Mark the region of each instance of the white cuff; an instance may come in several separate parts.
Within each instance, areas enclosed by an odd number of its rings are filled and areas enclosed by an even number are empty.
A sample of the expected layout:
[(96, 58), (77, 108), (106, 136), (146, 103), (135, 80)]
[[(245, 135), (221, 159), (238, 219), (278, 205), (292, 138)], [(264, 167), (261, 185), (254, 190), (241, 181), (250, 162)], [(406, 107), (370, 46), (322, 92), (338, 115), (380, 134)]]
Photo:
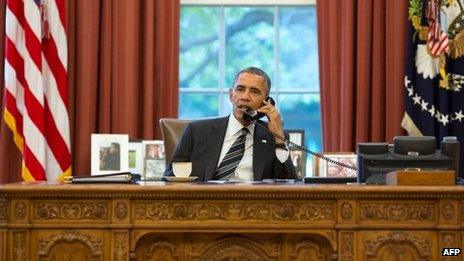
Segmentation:
[(281, 163), (283, 163), (287, 160), (289, 156), (289, 151), (287, 150), (281, 149), (277, 149), (275, 150), (276, 156)]

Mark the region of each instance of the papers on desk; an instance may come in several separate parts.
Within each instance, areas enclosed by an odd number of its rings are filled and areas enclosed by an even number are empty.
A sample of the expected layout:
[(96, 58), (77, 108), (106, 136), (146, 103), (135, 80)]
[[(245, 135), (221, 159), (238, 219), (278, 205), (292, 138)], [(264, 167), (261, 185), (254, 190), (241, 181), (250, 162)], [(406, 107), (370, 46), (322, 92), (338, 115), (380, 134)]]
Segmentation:
[(123, 172), (121, 173), (106, 174), (96, 175), (80, 176), (70, 177), (68, 178), (69, 182), (74, 183), (135, 183), (139, 181), (140, 181), (141, 176), (139, 174), (135, 174), (128, 172)]

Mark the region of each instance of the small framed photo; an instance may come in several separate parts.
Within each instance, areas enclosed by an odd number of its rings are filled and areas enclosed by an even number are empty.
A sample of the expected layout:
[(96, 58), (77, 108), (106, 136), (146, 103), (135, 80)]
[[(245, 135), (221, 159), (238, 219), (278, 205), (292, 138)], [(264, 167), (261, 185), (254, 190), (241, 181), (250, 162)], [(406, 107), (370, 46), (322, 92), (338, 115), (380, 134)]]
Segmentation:
[(158, 180), (163, 177), (166, 166), (166, 158), (165, 153), (164, 144), (162, 140), (142, 140), (143, 147), (144, 161), (144, 180)]
[(129, 138), (127, 134), (91, 134), (91, 175), (107, 174), (121, 172), (125, 172), (129, 171), (128, 164), (128, 142)]
[[(285, 130), (285, 131), (288, 135), (288, 139), (289, 141), (301, 146), (304, 146), (305, 139), (304, 138), (304, 130)], [(292, 147), (289, 148), (292, 149)], [(295, 149), (294, 147), (293, 149)]]
[[(313, 169), (316, 176), (325, 177), (356, 177), (356, 171), (331, 163), (319, 158), (314, 157)], [(341, 152), (339, 153), (324, 153), (323, 155), (329, 158), (339, 162), (347, 164), (356, 168), (357, 164), (357, 155), (352, 152)]]
[[(307, 156), (306, 152), (294, 147), (290, 144), (289, 151), (290, 157), (294, 166), (297, 176), (298, 179), (303, 179), (306, 175), (306, 160)], [(291, 142), (296, 144), (300, 146), (304, 146), (305, 141), (304, 136), (304, 130), (285, 130), (285, 131), (288, 135), (288, 140)]]
[(153, 160), (147, 159), (149, 160), (145, 160), (144, 176), (146, 181), (155, 180), (159, 180), (163, 177), (166, 166), (165, 167), (165, 162), (162, 160)]
[(129, 142), (128, 147), (128, 156), (129, 172), (139, 174), (143, 175), (144, 167), (143, 143), (141, 141), (139, 142)]
[(303, 179), (306, 175), (306, 152), (299, 150), (291, 150), (289, 151), (290, 157), (291, 159), (295, 169), (296, 174), (298, 179)]
[(161, 160), (165, 160), (165, 154), (164, 145), (162, 140), (146, 140), (142, 141), (142, 142), (144, 146), (144, 158), (150, 160), (156, 159)]

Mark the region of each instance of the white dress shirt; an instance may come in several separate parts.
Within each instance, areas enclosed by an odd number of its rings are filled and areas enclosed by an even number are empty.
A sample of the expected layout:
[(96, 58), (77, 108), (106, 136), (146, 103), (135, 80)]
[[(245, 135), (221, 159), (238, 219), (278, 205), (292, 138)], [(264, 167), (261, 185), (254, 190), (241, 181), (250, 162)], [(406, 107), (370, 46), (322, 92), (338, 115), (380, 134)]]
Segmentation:
[[(253, 139), (254, 135), (255, 123), (253, 123), (248, 126), (249, 134), (246, 135), (245, 145), (245, 149), (243, 157), (230, 180), (253, 181)], [(241, 130), (244, 126), (230, 113), (228, 124), (223, 143), (219, 160), (217, 167), (220, 164), (230, 148), (235, 141), (241, 134)], [(276, 149), (276, 156), (281, 163), (284, 163), (287, 159), (289, 155), (288, 151), (281, 149)]]

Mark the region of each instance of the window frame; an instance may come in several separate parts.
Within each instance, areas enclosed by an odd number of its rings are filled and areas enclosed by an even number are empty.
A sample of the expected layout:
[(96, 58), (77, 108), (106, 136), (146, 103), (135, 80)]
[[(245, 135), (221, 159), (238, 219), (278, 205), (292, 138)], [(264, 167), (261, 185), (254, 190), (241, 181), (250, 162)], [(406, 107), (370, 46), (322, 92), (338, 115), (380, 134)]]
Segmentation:
[(240, 5), (244, 6), (263, 5), (281, 6), (302, 5), (316, 5), (316, 0), (287, 0), (284, 2), (281, 0), (256, 0), (252, 1), (246, 0), (180, 0), (180, 5)]
[(279, 41), (280, 34), (279, 11), (280, 7), (297, 6), (316, 6), (316, 0), (287, 0), (283, 4), (281, 0), (256, 0), (251, 2), (248, 0), (180, 0), (181, 6), (214, 6), (219, 8), (219, 39), (218, 62), (218, 67), (219, 73), (217, 86), (213, 87), (191, 87), (179, 86), (179, 94), (216, 94), (218, 101), (218, 115), (224, 115), (228, 110), (225, 104), (222, 102), (224, 97), (232, 86), (225, 82), (225, 68), (226, 64), (225, 57), (225, 35), (226, 31), (225, 16), (225, 8), (231, 6), (272, 6), (274, 9), (274, 41), (275, 45), (274, 52), (274, 64), (275, 72), (272, 80), (273, 84), (270, 95), (275, 99), (277, 106), (279, 105), (279, 98), (281, 94), (320, 94), (320, 91), (308, 90), (306, 89), (312, 86), (287, 88), (281, 89), (279, 75), (280, 48)]

